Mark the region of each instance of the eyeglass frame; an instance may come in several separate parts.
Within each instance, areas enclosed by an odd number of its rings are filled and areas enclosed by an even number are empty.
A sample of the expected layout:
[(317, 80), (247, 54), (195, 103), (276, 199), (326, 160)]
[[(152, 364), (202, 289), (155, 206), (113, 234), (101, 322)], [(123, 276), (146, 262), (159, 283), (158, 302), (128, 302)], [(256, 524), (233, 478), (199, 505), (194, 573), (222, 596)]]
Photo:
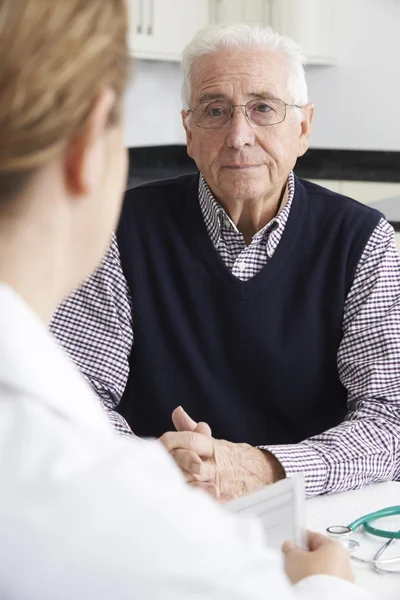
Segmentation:
[[(285, 107), (285, 112), (284, 116), (282, 120), (277, 122), (263, 125), (258, 124), (252, 121), (247, 111), (247, 105), (256, 100), (250, 100), (244, 105), (240, 104), (236, 105), (229, 104), (231, 108), (231, 113), (229, 119), (226, 124), (220, 127), (205, 127), (199, 124), (193, 119), (196, 126), (203, 129), (223, 129), (231, 122), (235, 107), (243, 107), (245, 110), (245, 115), (249, 122), (254, 125), (258, 127), (264, 127), (276, 125), (282, 123), (286, 119), (287, 111), (286, 109), (292, 107), (302, 109), (305, 107), (295, 104), (290, 104), (279, 98), (267, 98), (264, 100), (277, 100), (283, 103)], [(193, 115), (194, 110), (201, 104), (212, 104), (214, 101), (206, 101), (204, 102), (198, 102), (194, 107), (190, 107), (185, 111)]]

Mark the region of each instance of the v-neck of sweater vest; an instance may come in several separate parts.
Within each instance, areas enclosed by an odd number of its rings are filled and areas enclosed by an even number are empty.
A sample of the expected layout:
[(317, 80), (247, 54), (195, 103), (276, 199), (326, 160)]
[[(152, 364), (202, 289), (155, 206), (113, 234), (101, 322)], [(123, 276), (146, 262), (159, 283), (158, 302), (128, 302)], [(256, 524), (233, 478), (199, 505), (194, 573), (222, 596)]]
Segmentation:
[(246, 281), (242, 281), (235, 276), (225, 264), (211, 240), (206, 227), (198, 198), (198, 176), (196, 176), (196, 185), (186, 199), (180, 215), (186, 225), (186, 229), (189, 227), (192, 234), (189, 242), (193, 247), (194, 255), (199, 254), (206, 262), (209, 268), (213, 270), (219, 277), (219, 282), (229, 287), (230, 293), (237, 295), (245, 299), (258, 292), (269, 288), (290, 259), (301, 236), (301, 232), (304, 222), (307, 199), (300, 181), (296, 179), (294, 195), (291, 208), (287, 222), (278, 245), (273, 255), (255, 276)]

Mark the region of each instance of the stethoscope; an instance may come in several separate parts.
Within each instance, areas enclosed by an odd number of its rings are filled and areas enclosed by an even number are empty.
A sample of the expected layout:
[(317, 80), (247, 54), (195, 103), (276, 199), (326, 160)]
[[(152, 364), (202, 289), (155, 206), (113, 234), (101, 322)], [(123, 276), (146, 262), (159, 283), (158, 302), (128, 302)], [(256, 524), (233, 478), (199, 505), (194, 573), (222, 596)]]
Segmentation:
[(391, 531), (375, 527), (370, 523), (379, 519), (396, 515), (400, 515), (400, 505), (397, 505), (376, 511), (363, 516), (355, 520), (347, 526), (331, 526), (327, 528), (327, 533), (331, 536), (343, 541), (349, 552), (353, 552), (361, 545), (355, 540), (349, 539), (350, 534), (362, 526), (366, 532), (374, 536), (389, 539), (378, 551), (372, 560), (364, 559), (352, 554), (353, 559), (373, 566), (376, 571), (387, 573), (400, 573), (400, 570), (388, 570), (380, 568), (380, 565), (400, 562), (400, 556), (393, 558), (382, 559), (381, 557), (390, 545), (396, 540), (400, 539), (400, 530), (396, 531)]

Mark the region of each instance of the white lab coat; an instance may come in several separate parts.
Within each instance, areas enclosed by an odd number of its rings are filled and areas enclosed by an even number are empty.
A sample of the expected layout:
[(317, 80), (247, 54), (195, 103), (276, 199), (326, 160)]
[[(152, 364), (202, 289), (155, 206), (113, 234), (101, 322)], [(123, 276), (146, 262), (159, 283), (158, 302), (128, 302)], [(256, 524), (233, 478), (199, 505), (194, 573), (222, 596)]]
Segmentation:
[(310, 577), (292, 589), (284, 575), (279, 554), (265, 548), (262, 531), (258, 522), (230, 515), (204, 494), (188, 489), (172, 461), (159, 445), (120, 438), (113, 432), (94, 395), (30, 309), (10, 288), (0, 284), (0, 598), (10, 600), (189, 600), (193, 598), (242, 600), (276, 598), (280, 600), (309, 599), (367, 599), (368, 595), (350, 584), (332, 577)]

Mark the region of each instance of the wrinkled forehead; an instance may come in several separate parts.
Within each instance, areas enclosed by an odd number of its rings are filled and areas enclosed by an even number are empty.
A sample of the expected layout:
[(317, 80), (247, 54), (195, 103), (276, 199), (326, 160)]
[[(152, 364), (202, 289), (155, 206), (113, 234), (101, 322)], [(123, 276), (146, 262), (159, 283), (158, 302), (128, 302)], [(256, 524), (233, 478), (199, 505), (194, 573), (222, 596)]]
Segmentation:
[(193, 63), (191, 74), (191, 105), (206, 100), (214, 94), (224, 96), (230, 101), (239, 102), (255, 94), (281, 98), (288, 101), (288, 70), (287, 59), (280, 52), (263, 48), (240, 48), (220, 50), (212, 54), (207, 54), (197, 57)]

